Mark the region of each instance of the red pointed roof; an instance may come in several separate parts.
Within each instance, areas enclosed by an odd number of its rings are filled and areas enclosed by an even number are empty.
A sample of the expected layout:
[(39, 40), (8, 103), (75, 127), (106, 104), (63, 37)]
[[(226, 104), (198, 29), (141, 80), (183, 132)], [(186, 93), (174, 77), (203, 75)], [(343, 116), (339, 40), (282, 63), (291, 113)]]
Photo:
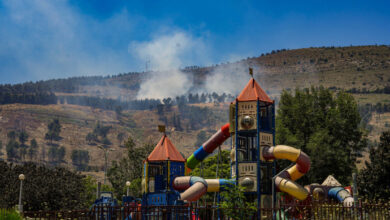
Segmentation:
[(256, 81), (252, 78), (245, 87), (237, 98), (238, 101), (255, 101), (259, 99), (259, 100), (264, 102), (273, 103), (273, 99), (272, 101), (265, 92)]
[(185, 162), (185, 160), (178, 150), (175, 147), (170, 140), (165, 134), (160, 140), (153, 151), (150, 154), (147, 159), (147, 161), (165, 161), (169, 160), (170, 161)]

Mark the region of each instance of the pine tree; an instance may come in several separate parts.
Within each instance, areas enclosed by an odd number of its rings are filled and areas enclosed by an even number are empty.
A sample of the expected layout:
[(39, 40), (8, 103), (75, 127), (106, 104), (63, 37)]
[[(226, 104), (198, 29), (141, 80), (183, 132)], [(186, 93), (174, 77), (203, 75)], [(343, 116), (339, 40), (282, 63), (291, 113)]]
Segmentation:
[(74, 165), (79, 170), (85, 170), (87, 167), (90, 159), (89, 152), (85, 150), (72, 150), (71, 157), (73, 166)]
[(38, 147), (37, 141), (34, 139), (33, 138), (30, 142), (30, 146), (28, 150), (28, 154), (30, 161), (31, 161), (36, 158), (37, 151)]
[(11, 131), (7, 133), (7, 138), (13, 140), (17, 139), (16, 138), (16, 132), (15, 131)]
[(17, 142), (13, 139), (9, 140), (9, 141), (6, 146), (7, 158), (10, 161), (15, 159), (18, 158), (17, 149), (18, 151), (19, 146), (18, 142)]
[(27, 154), (27, 150), (28, 146), (25, 144), (28, 139), (28, 135), (26, 131), (23, 130), (18, 133), (18, 138), (20, 143), (19, 148), (19, 153), (20, 157), (22, 160), (23, 162), (25, 159), (25, 155)]
[(18, 137), (20, 142), (22, 146), (24, 146), (26, 141), (27, 141), (29, 136), (27, 132), (25, 130), (21, 130), (23, 131), (19, 132)]
[(359, 173), (358, 178), (359, 195), (361, 195), (369, 199), (383, 199), (388, 200), (390, 197), (390, 192), (389, 188), (390, 184), (390, 131), (386, 131), (381, 134), (379, 146), (370, 148), (369, 156), (370, 160), (365, 162), (366, 167)]
[(45, 135), (45, 139), (50, 141), (51, 144), (53, 140), (58, 140), (60, 139), (61, 125), (58, 119), (53, 119), (48, 125), (48, 131)]

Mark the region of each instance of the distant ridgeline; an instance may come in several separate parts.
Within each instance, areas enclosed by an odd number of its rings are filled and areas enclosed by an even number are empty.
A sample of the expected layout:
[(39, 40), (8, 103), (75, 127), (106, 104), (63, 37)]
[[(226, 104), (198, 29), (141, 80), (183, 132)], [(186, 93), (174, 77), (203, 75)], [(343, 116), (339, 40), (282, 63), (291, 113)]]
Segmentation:
[(15, 103), (32, 104), (40, 104), (42, 105), (53, 104), (57, 103), (57, 99), (56, 95), (52, 92), (42, 89), (39, 88), (35, 90), (25, 89), (20, 89), (19, 84), (14, 86), (8, 85), (1, 85), (0, 88), (0, 104), (11, 104)]
[[(203, 67), (191, 66), (180, 70), (186, 74), (192, 74), (194, 87), (201, 86), (207, 79), (207, 75), (212, 74), (213, 69), (221, 66), (234, 67), (234, 65), (249, 65), (261, 67), (263, 74), (268, 76), (263, 79), (265, 83), (272, 87), (277, 87), (281, 90), (299, 86), (304, 87), (307, 78), (313, 75), (324, 77), (323, 84), (329, 77), (335, 79), (334, 75), (346, 74), (342, 80), (335, 81), (338, 85), (330, 84), (334, 81), (327, 81), (327, 88), (337, 91), (343, 90), (349, 93), (364, 94), (390, 94), (389, 77), (387, 73), (390, 69), (390, 46), (352, 46), (336, 48), (334, 47), (308, 48), (292, 50), (281, 49), (256, 57), (248, 58), (237, 62)], [(154, 99), (135, 100), (143, 80), (147, 79), (149, 72), (131, 72), (108, 76), (84, 76), (25, 83), (12, 85), (0, 85), (0, 104), (9, 104), (16, 103), (44, 105), (62, 103), (79, 105), (110, 110), (144, 110), (164, 107), (168, 109), (173, 105), (200, 103), (215, 103), (228, 102), (234, 100), (230, 94), (187, 94), (177, 97), (166, 98), (162, 100)], [(379, 103), (372, 106), (364, 106), (361, 111), (367, 111), (390, 112), (390, 107), (384, 103)], [(106, 90), (114, 90), (127, 95), (123, 98), (114, 96), (117, 93), (107, 95)], [(292, 76), (291, 80), (283, 78), (285, 76)], [(320, 80), (317, 86), (322, 85)], [(357, 78), (351, 80), (350, 76)]]
[(9, 85), (11, 84), (0, 85), (0, 92), (13, 92), (24, 93), (45, 92), (53, 92), (74, 93), (79, 92), (80, 86), (109, 86), (113, 87), (126, 88), (132, 90), (139, 90), (139, 85), (138, 83), (141, 78), (140, 73), (127, 73), (125, 74), (121, 74), (110, 76), (90, 76), (72, 77), (64, 79), (55, 79), (43, 81), (20, 83), (22, 84)]
[[(189, 94), (175, 97), (175, 99), (170, 98), (166, 98), (162, 100), (158, 99), (147, 99), (124, 101), (117, 99), (107, 98), (94, 96), (72, 95), (78, 91), (80, 86), (92, 85), (93, 86), (119, 86), (112, 79), (129, 76), (129, 74), (126, 75), (121, 74), (111, 77), (77, 77), (73, 78), (52, 80), (35, 82), (28, 82), (21, 84), (9, 85), (11, 84), (0, 85), (0, 104), (11, 104), (15, 103), (28, 104), (35, 104), (44, 105), (61, 103), (62, 104), (71, 104), (103, 109), (108, 110), (150, 110), (164, 107), (168, 109), (173, 105), (179, 105), (201, 103), (222, 103), (226, 101), (232, 101), (234, 97), (232, 95), (224, 93), (220, 95), (216, 93)], [(63, 93), (67, 93), (67, 95), (55, 95), (54, 92)], [(138, 90), (138, 87), (128, 87), (128, 89)], [(124, 84), (120, 84), (121, 88), (125, 87)]]
[[(138, 79), (140, 78), (139, 73), (128, 73), (126, 74), (120, 74), (113, 76), (99, 76), (77, 77), (73, 77), (65, 79), (56, 79), (44, 81), (32, 82), (28, 82), (20, 84), (10, 85), (11, 84), (0, 85), (0, 104), (10, 104), (14, 103), (33, 104), (42, 104), (40, 105), (55, 104), (58, 102), (58, 97), (53, 93), (78, 93), (81, 86), (106, 86), (124, 88), (132, 90), (139, 90)], [(89, 105), (88, 103), (106, 103), (113, 102), (114, 100), (95, 97), (80, 98), (70, 98), (70, 102), (74, 104), (80, 104), (83, 102), (88, 104), (83, 105)], [(101, 105), (96, 106), (101, 108)], [(119, 77), (122, 80), (118, 80)]]

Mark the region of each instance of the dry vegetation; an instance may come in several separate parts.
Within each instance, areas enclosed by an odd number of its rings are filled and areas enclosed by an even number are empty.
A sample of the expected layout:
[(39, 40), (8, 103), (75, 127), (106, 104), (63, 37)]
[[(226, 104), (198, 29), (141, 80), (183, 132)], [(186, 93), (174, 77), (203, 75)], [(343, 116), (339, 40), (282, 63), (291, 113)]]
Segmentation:
[[(267, 55), (254, 58), (250, 58), (237, 62), (256, 67), (256, 78), (271, 97), (278, 97), (283, 89), (293, 89), (297, 87), (323, 86), (337, 90), (355, 88), (370, 91), (390, 85), (390, 47), (384, 46), (362, 46), (360, 47), (325, 48), (313, 48), (275, 51)], [(0, 106), (0, 139), (3, 143), (1, 159), (6, 159), (5, 143), (7, 142), (7, 133), (12, 130), (26, 130), (29, 135), (29, 140), (35, 138), (41, 148), (47, 145), (44, 135), (47, 131), (47, 124), (54, 118), (58, 118), (62, 126), (61, 139), (58, 144), (66, 148), (66, 162), (61, 165), (71, 166), (70, 152), (74, 149), (83, 149), (88, 150), (91, 156), (90, 165), (100, 167), (104, 164), (103, 153), (97, 146), (89, 145), (85, 139), (87, 133), (92, 131), (97, 121), (113, 127), (107, 136), (112, 143), (111, 147), (116, 150), (109, 155), (109, 160), (115, 160), (120, 159), (125, 151), (121, 146), (116, 136), (121, 132), (125, 133), (125, 137), (132, 136), (140, 147), (145, 142), (157, 143), (161, 135), (157, 131), (157, 125), (163, 123), (155, 111), (123, 111), (120, 117), (113, 111), (109, 111), (80, 106), (64, 104), (42, 106), (38, 105), (10, 104)], [(212, 108), (217, 116), (215, 127), (207, 127), (197, 130), (186, 130), (187, 121), (182, 120), (184, 131), (178, 131), (168, 126), (167, 130), (169, 136), (177, 147), (185, 156), (189, 156), (195, 149), (196, 136), (200, 130), (206, 131), (210, 135), (228, 120), (228, 103), (220, 104), (208, 103), (204, 104), (194, 104), (195, 106)], [(141, 74), (123, 75), (108, 79), (107, 85), (95, 86), (82, 86), (77, 93), (62, 93), (56, 95), (94, 95), (107, 98), (130, 97), (134, 98), (137, 92), (136, 87), (142, 80)], [(390, 128), (390, 113), (379, 115), (374, 113), (369, 124), (373, 129), (369, 136), (371, 140), (377, 140), (381, 132)], [(390, 94), (353, 94), (360, 104), (375, 104), (379, 102), (390, 103)], [(201, 85), (211, 71), (214, 67), (196, 68), (190, 71), (194, 76), (194, 83)], [(179, 114), (176, 106), (164, 115), (171, 121), (173, 114)], [(107, 86), (117, 83), (117, 87)], [(101, 178), (101, 173), (93, 174)], [(219, 65), (237, 65), (237, 63)]]
[[(29, 135), (29, 140), (35, 138), (39, 146), (39, 151), (45, 148), (47, 153), (49, 142), (44, 139), (48, 124), (53, 118), (58, 118), (62, 126), (61, 137), (61, 141), (54, 141), (54, 143), (66, 148), (65, 162), (61, 164), (72, 168), (71, 161), (71, 151), (75, 149), (80, 149), (87, 150), (91, 157), (89, 165), (97, 167), (102, 170), (104, 165), (104, 159), (103, 152), (95, 145), (89, 145), (85, 138), (88, 133), (92, 131), (97, 121), (105, 125), (112, 126), (108, 134), (108, 138), (113, 144), (109, 146), (115, 151), (109, 153), (109, 161), (120, 159), (126, 151), (117, 138), (118, 133), (125, 133), (125, 140), (129, 135), (134, 139), (139, 146), (148, 143), (156, 144), (162, 135), (157, 131), (157, 125), (162, 123), (158, 118), (156, 111), (125, 111), (121, 116), (117, 116), (115, 112), (74, 105), (51, 105), (45, 106), (37, 105), (12, 104), (0, 106), (0, 140), (2, 140), (4, 146), (7, 140), (7, 133), (12, 130), (20, 130), (24, 129)], [(194, 145), (198, 130), (186, 131), (176, 131), (171, 127), (167, 127), (167, 133), (175, 145), (185, 156), (189, 156), (196, 148)], [(1, 158), (6, 160), (6, 154), (5, 147), (3, 147)], [(42, 156), (38, 152), (37, 162), (44, 162)], [(130, 118), (133, 124), (129, 127), (126, 123)], [(173, 108), (172, 112), (165, 114), (168, 116), (177, 110)], [(214, 130), (207, 129), (210, 136)], [(93, 174), (98, 177), (102, 174)], [(182, 125), (185, 126), (185, 121)]]

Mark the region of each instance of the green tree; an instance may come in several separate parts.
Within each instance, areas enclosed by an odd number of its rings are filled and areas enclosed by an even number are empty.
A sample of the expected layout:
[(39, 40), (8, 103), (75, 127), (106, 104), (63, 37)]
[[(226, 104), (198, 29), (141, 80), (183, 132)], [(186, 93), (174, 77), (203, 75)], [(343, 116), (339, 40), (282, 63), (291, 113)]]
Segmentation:
[(86, 204), (86, 188), (83, 182), (83, 176), (64, 168), (48, 168), (31, 163), (27, 163), (22, 165), (15, 165), (0, 161), (0, 167), (2, 178), (0, 178), (0, 193), (1, 197), (0, 202), (0, 207), (11, 208), (18, 204), (19, 186), (19, 182), (18, 175), (22, 173), (26, 176), (23, 186), (23, 208), (27, 211), (50, 210), (66, 210), (83, 209), (88, 208), (90, 204)]
[(95, 144), (93, 143), (98, 141), (97, 135), (93, 133), (88, 133), (86, 137), (86, 142), (87, 140), (88, 144)]
[(19, 145), (19, 150), (18, 148), (19, 152), (19, 158), (23, 161), (25, 161), (25, 157), (27, 153), (27, 146), (25, 145)]
[(110, 145), (111, 145), (111, 141), (106, 137), (102, 138), (102, 139), (101, 143), (106, 147)]
[(59, 119), (53, 119), (48, 125), (48, 131), (45, 135), (45, 139), (50, 141), (51, 144), (53, 140), (58, 140), (62, 137), (60, 137), (61, 127), (62, 127), (59, 121)]
[(15, 140), (16, 138), (16, 132), (14, 131), (9, 131), (7, 134), (8, 139)]
[(38, 144), (36, 140), (37, 139), (32, 139), (30, 142), (30, 146), (28, 150), (28, 155), (31, 161), (32, 160), (35, 158), (36, 158), (38, 148), (39, 148)]
[[(85, 207), (90, 207), (94, 202), (96, 200), (97, 182), (93, 177), (89, 176), (88, 176), (83, 179), (83, 185), (84, 185), (86, 189), (85, 196)], [(115, 190), (110, 186), (101, 184), (101, 191), (112, 192)]]
[(112, 165), (107, 174), (108, 178), (112, 185), (115, 190), (116, 197), (122, 196), (126, 191), (125, 185), (126, 181), (132, 181), (131, 190), (132, 195), (137, 196), (141, 196), (141, 181), (142, 175), (143, 161), (150, 153), (154, 148), (155, 145), (148, 143), (141, 147), (136, 147), (135, 143), (130, 136), (125, 143), (127, 150), (127, 155), (118, 162), (113, 160)]
[(107, 136), (107, 135), (112, 127), (113, 126), (108, 126), (100, 125), (102, 124), (98, 121), (95, 126), (93, 130), (93, 132), (88, 133), (86, 137), (86, 142), (87, 140), (88, 144), (95, 145), (96, 143), (100, 143), (106, 145), (111, 145), (111, 143)]
[(88, 166), (90, 158), (89, 153), (87, 150), (72, 150), (71, 154), (72, 164), (77, 167), (78, 170), (85, 170)]
[(49, 161), (53, 164), (55, 165), (63, 161), (64, 157), (65, 157), (66, 151), (64, 147), (52, 146), (50, 146), (48, 153)]
[(383, 199), (387, 202), (390, 197), (390, 188), (389, 190), (390, 182), (390, 131), (386, 131), (381, 134), (379, 146), (371, 148), (369, 154), (370, 162), (366, 162), (366, 167), (360, 172), (358, 176), (358, 180), (359, 194), (363, 195), (365, 198), (372, 199)]
[(29, 136), (27, 132), (25, 130), (21, 130), (23, 131), (20, 131), (18, 135), (19, 141), (21, 145), (21, 146), (25, 146), (25, 144), (27, 141)]
[(257, 206), (255, 202), (248, 202), (244, 195), (245, 189), (244, 187), (238, 186), (232, 184), (232, 186), (221, 192), (222, 203), (221, 201), (220, 205), (222, 209), (223, 214), (226, 215), (232, 219), (237, 220), (248, 219), (252, 219), (256, 214), (257, 210)]
[(58, 162), (62, 162), (64, 160), (66, 153), (66, 149), (62, 146), (58, 148), (57, 155), (57, 160)]
[[(201, 176), (204, 178), (222, 178), (226, 179), (230, 178), (230, 168), (231, 170), (230, 161), (230, 152), (226, 150), (222, 150), (220, 155), (216, 154), (207, 158), (200, 164), (191, 172), (191, 175), (196, 176)], [(218, 176), (217, 173), (217, 165), (218, 167)]]
[[(346, 184), (350, 183), (351, 173), (356, 169), (355, 162), (361, 151), (366, 145), (366, 140), (359, 126), (360, 120), (357, 104), (352, 96), (343, 92), (336, 94), (327, 89), (321, 87), (301, 90), (296, 88), (294, 95), (286, 91), (282, 92), (276, 122), (276, 140), (277, 144), (284, 144), (299, 148), (310, 156), (311, 160), (311, 171), (301, 179), (305, 183), (321, 182), (330, 174), (334, 175), (341, 183)], [(279, 162), (283, 167), (287, 165)]]
[(18, 154), (17, 154), (19, 146), (19, 143), (14, 140), (10, 139), (12, 140), (9, 140), (6, 146), (7, 160), (9, 160), (10, 161), (15, 159), (18, 158)]
[(94, 134), (103, 138), (107, 136), (108, 133), (112, 127), (113, 126), (105, 126), (101, 125), (99, 121), (98, 121), (93, 131)]

